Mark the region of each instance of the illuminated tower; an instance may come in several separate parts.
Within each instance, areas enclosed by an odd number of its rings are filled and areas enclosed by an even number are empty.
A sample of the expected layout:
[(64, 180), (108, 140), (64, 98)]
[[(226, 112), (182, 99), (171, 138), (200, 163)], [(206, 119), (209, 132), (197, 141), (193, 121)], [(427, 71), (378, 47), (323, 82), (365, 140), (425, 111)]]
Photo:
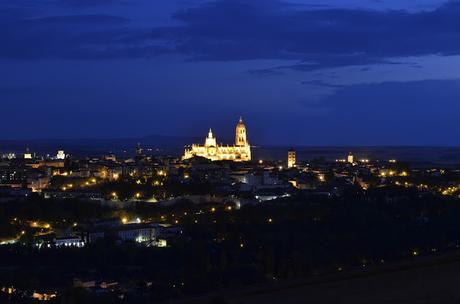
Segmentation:
[(33, 155), (30, 151), (28, 147), (27, 146), (26, 151), (24, 154), (24, 159), (32, 159), (33, 157)]
[(296, 153), (294, 149), (292, 148), (288, 150), (288, 158), (287, 162), (288, 168), (291, 168), (295, 166), (296, 164)]
[(59, 150), (57, 153), (56, 158), (58, 160), (64, 160), (66, 157), (65, 152), (63, 150)]
[(208, 137), (206, 138), (205, 143), (206, 153), (208, 158), (214, 161), (219, 159), (217, 143), (216, 139), (213, 135), (211, 128), (208, 133)]
[(353, 156), (352, 152), (349, 152), (349, 154), (347, 158), (347, 162), (353, 164), (354, 160), (354, 156)]
[(208, 133), (208, 137), (205, 140), (205, 146), (208, 147), (215, 147), (217, 146), (216, 142), (216, 138), (214, 137), (211, 128)]
[(242, 117), (240, 117), (239, 121), (236, 127), (236, 142), (235, 140), (236, 146), (242, 147), (248, 145), (247, 143), (246, 134), (246, 128), (243, 122)]

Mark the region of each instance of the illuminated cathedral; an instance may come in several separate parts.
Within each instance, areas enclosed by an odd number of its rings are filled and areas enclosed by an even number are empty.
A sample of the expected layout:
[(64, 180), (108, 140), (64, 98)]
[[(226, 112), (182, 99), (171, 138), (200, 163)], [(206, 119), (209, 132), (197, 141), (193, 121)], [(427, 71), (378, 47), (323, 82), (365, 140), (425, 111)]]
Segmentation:
[(215, 161), (223, 160), (240, 161), (251, 161), (251, 148), (247, 140), (246, 133), (246, 128), (241, 117), (236, 127), (235, 145), (230, 146), (228, 145), (218, 145), (216, 138), (213, 134), (211, 129), (209, 130), (208, 135), (205, 140), (205, 144), (203, 145), (194, 144), (188, 149), (186, 149), (184, 154), (183, 159), (188, 159), (197, 156), (203, 157)]

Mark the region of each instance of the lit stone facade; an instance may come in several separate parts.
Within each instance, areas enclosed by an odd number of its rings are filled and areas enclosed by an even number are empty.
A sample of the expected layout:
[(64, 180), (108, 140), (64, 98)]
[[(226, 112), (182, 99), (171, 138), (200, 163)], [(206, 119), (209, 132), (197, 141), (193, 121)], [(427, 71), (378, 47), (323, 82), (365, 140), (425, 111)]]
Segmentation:
[(349, 154), (347, 158), (347, 162), (353, 164), (354, 162), (354, 157), (352, 153), (353, 152), (349, 152)]
[(227, 145), (218, 145), (216, 139), (213, 135), (212, 130), (209, 130), (208, 136), (206, 137), (204, 146), (202, 145), (193, 144), (190, 149), (186, 149), (184, 154), (183, 159), (188, 159), (197, 156), (204, 157), (214, 161), (224, 160), (239, 161), (251, 161), (251, 148), (247, 140), (246, 132), (246, 128), (241, 117), (236, 127), (236, 132), (235, 145), (231, 146)]
[(296, 154), (295, 150), (291, 148), (291, 149), (288, 150), (288, 161), (287, 159), (288, 168), (292, 168), (295, 167), (296, 163)]

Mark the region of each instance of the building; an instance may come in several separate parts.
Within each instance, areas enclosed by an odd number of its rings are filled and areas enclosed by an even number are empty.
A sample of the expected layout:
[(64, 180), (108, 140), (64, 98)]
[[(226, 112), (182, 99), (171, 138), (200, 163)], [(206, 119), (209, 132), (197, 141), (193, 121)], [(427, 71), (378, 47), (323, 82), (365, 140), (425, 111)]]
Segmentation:
[(56, 158), (58, 160), (65, 160), (66, 156), (65, 152), (63, 150), (59, 150), (57, 153)]
[(235, 138), (235, 145), (231, 146), (227, 145), (218, 145), (216, 138), (213, 134), (211, 129), (210, 129), (204, 145), (193, 144), (189, 149), (186, 149), (184, 154), (183, 159), (189, 159), (195, 156), (203, 157), (215, 161), (223, 160), (240, 161), (251, 161), (251, 147), (247, 140), (246, 128), (241, 117), (236, 127)]
[(126, 224), (119, 227), (113, 231), (115, 233), (115, 237), (120, 240), (124, 242), (129, 241), (134, 241), (140, 243), (146, 242), (150, 242), (156, 239), (156, 227), (152, 225), (138, 224)]
[(33, 155), (30, 151), (29, 148), (26, 148), (26, 152), (23, 154), (23, 158), (28, 160), (33, 159)]
[(142, 223), (138, 222), (132, 223), (122, 222), (124, 224), (107, 222), (108, 223), (101, 223), (96, 226), (91, 227), (83, 232), (84, 238), (89, 243), (94, 242), (100, 239), (111, 239), (122, 242), (132, 242), (143, 243), (147, 245), (158, 240), (162, 228), (158, 225), (153, 223)]
[(75, 236), (71, 236), (69, 237), (55, 238), (54, 241), (55, 246), (58, 247), (81, 247), (85, 246), (85, 242), (83, 241), (81, 237)]
[(352, 153), (353, 152), (349, 152), (349, 154), (347, 158), (347, 162), (351, 164), (355, 163), (354, 162), (354, 157)]
[(294, 149), (292, 148), (288, 150), (288, 157), (287, 164), (288, 168), (290, 168), (295, 167), (296, 163), (296, 153)]

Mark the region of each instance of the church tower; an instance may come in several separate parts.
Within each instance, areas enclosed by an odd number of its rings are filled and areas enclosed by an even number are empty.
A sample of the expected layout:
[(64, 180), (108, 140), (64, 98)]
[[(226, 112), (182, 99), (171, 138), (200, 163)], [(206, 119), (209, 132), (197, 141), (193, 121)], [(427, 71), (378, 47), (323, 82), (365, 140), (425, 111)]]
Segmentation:
[(214, 137), (211, 129), (209, 129), (208, 136), (205, 141), (205, 146), (208, 147), (215, 147), (217, 146), (217, 142), (215, 137)]
[(287, 160), (288, 168), (292, 168), (296, 166), (296, 151), (292, 148), (288, 150), (288, 158)]
[(243, 122), (242, 117), (240, 117), (239, 121), (236, 127), (236, 146), (244, 146), (248, 145), (246, 137), (246, 128)]

